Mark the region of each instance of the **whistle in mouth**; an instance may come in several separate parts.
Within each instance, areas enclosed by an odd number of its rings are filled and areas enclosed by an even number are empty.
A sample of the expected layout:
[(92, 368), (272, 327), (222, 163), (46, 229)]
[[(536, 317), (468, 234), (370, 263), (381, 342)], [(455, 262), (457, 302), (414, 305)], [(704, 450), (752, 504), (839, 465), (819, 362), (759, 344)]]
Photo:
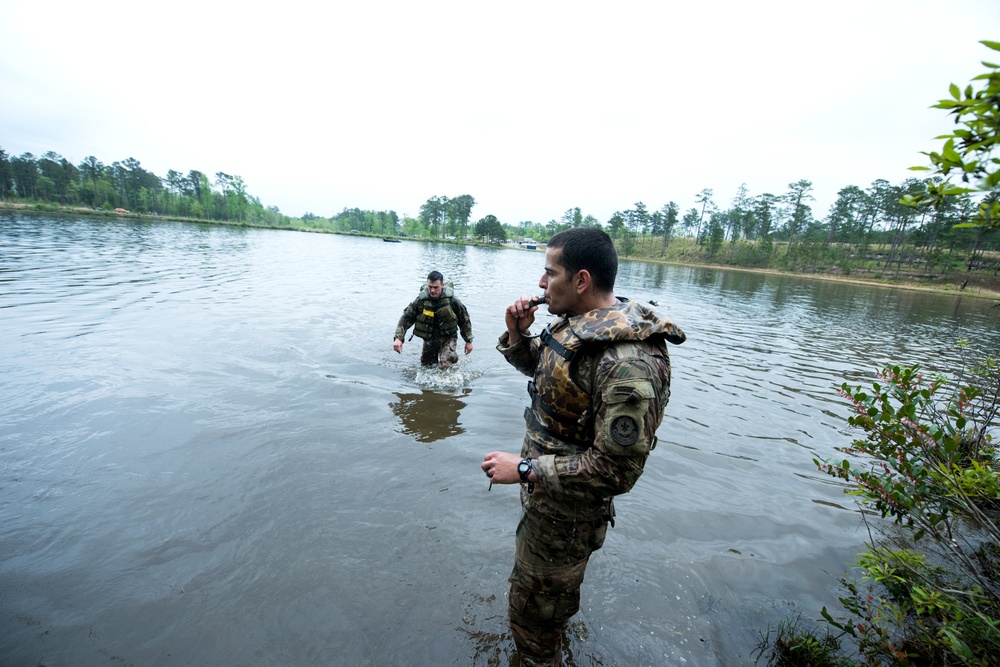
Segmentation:
[(528, 307), (534, 307), (547, 302), (547, 299), (545, 295), (541, 295), (539, 296), (535, 296), (528, 300)]

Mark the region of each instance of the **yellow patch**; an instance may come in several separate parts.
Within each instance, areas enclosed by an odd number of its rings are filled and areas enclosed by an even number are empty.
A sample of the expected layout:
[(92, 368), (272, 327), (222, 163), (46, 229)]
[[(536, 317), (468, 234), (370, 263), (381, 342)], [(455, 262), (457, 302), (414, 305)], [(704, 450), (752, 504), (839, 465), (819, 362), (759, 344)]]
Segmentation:
[(428, 317), (434, 317), (435, 313), (435, 311), (424, 309), (423, 314)]

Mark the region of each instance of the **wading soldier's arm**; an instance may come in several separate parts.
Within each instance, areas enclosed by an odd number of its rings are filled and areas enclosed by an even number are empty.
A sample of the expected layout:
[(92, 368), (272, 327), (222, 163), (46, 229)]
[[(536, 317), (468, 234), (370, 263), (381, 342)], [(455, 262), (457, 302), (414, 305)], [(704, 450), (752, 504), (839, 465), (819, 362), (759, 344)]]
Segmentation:
[(452, 301), (458, 322), (459, 327), (462, 337), (465, 342), (465, 354), (470, 354), (473, 348), (473, 335), (471, 321), (467, 308), (456, 297)]
[(413, 301), (405, 308), (401, 317), (398, 322), (394, 335), (393, 347), (397, 353), (401, 353), (406, 332), (416, 321), (417, 315), (422, 307), (420, 299)]

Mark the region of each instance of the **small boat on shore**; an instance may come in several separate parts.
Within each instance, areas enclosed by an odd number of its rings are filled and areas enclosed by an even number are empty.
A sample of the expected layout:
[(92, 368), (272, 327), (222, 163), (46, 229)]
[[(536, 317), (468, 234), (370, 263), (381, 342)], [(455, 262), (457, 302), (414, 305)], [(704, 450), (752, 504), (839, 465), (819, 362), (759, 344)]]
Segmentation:
[(383, 237), (382, 241), (392, 243), (399, 243), (402, 242), (398, 239), (386, 237)]

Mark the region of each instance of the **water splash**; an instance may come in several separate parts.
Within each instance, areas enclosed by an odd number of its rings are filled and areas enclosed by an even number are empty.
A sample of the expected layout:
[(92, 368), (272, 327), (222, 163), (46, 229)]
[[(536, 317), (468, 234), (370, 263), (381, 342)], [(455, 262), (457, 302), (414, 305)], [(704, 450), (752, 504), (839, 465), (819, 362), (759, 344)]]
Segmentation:
[(466, 368), (462, 363), (457, 363), (447, 369), (441, 369), (433, 366), (429, 367), (421, 366), (411, 369), (413, 381), (422, 388), (439, 390), (446, 389), (455, 389), (467, 386), (474, 380), (482, 376), (483, 372)]

